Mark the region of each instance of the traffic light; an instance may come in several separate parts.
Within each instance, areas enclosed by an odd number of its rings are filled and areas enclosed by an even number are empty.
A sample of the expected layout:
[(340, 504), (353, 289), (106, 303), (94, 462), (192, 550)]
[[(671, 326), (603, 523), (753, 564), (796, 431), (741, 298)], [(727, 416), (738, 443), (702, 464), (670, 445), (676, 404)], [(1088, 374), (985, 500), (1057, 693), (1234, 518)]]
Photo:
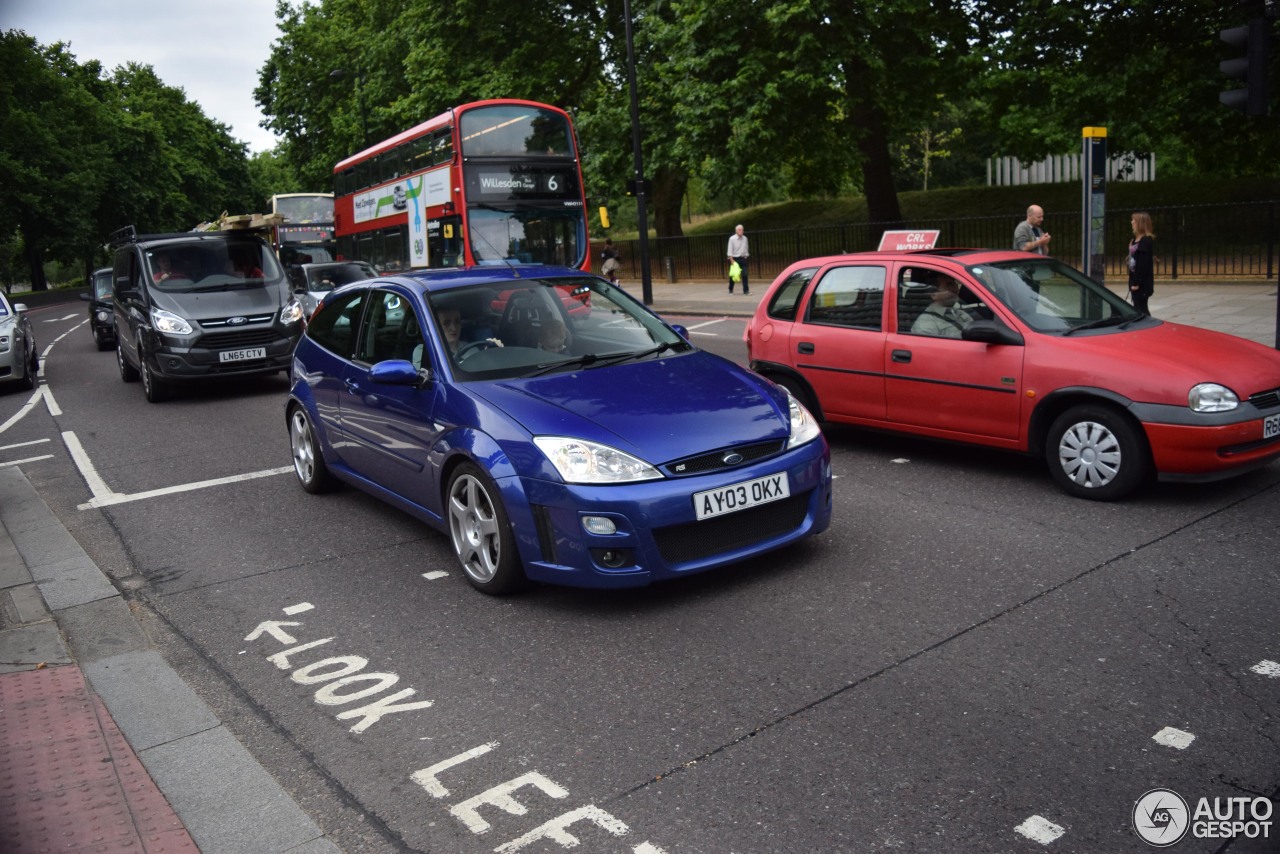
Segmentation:
[(1244, 55), (1220, 62), (1220, 69), (1226, 76), (1243, 79), (1244, 87), (1220, 93), (1221, 103), (1252, 116), (1262, 116), (1268, 113), (1268, 75), (1269, 21), (1265, 18), (1259, 17), (1251, 20), (1247, 25), (1220, 30), (1220, 40), (1235, 48), (1244, 49)]

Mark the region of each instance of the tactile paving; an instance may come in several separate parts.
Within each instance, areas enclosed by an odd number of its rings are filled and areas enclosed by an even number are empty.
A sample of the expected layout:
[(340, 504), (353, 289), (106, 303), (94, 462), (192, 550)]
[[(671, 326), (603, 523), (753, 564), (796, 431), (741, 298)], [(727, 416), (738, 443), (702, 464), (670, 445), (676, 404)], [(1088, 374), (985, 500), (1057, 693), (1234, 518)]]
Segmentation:
[(65, 666), (0, 675), (0, 850), (10, 854), (57, 852), (166, 854), (199, 850), (124, 738), (100, 699), (89, 691), (79, 667)]

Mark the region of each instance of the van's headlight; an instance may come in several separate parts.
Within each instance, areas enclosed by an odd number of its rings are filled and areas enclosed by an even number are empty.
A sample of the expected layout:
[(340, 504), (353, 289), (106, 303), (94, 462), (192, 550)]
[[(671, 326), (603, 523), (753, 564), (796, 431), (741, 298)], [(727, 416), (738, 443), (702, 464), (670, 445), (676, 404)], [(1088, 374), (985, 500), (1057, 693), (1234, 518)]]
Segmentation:
[(159, 332), (170, 334), (190, 334), (193, 330), (189, 323), (183, 318), (170, 312), (160, 309), (152, 309), (151, 314), (154, 328)]
[(1201, 383), (1191, 389), (1188, 396), (1189, 407), (1194, 411), (1204, 413), (1221, 412), (1233, 410), (1239, 405), (1239, 398), (1232, 390), (1216, 383)]
[(296, 299), (293, 299), (283, 307), (280, 313), (280, 320), (282, 324), (287, 325), (299, 322), (303, 317), (304, 312), (302, 306)]
[(790, 436), (787, 444), (787, 448), (793, 448), (813, 440), (819, 436), (821, 431), (814, 417), (788, 390), (787, 395), (790, 418)]
[(611, 484), (658, 479), (663, 475), (652, 466), (633, 456), (608, 446), (584, 440), (562, 437), (544, 436), (533, 438), (534, 443), (543, 451), (564, 480), (569, 483), (600, 484)]

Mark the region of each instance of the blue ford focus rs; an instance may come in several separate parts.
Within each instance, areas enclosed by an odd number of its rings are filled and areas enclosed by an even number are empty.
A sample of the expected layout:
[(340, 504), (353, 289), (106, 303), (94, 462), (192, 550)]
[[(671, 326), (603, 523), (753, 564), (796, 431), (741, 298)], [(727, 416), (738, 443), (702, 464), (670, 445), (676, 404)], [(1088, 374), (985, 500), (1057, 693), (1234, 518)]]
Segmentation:
[(704, 571), (766, 552), (823, 531), (829, 525), (832, 497), (829, 449), (812, 415), (782, 388), (720, 357), (699, 350), (632, 297), (603, 279), (565, 268), (522, 266), (428, 271), (361, 282), (334, 290), (320, 303), (295, 351), (286, 413), (295, 471), (304, 490), (320, 493), (340, 481), (356, 486), (447, 533), (469, 583), (487, 594), (511, 593), (531, 580), (574, 586), (627, 587)]

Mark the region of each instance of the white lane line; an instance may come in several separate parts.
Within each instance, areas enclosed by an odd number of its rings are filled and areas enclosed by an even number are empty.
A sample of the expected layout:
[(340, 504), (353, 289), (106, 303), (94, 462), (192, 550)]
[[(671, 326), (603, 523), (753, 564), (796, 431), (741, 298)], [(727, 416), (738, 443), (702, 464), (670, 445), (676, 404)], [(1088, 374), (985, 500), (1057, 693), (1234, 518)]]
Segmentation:
[(52, 318), (43, 320), (42, 322), (47, 323), (56, 323), (65, 321), (81, 316), (77, 313), (58, 318)]
[(115, 497), (117, 494), (112, 491), (97, 472), (74, 432), (66, 431), (61, 434), (64, 442), (73, 460), (94, 496), (93, 501)]
[(31, 445), (45, 443), (51, 440), (47, 438), (33, 440), (4, 446), (0, 446), (0, 451), (3, 451)]
[(729, 318), (723, 317), (718, 319), (706, 321), (706, 322), (691, 326), (686, 326), (685, 328), (691, 331), (724, 322)]
[(16, 423), (30, 411), (42, 397), (43, 387), (35, 389), (35, 390), (27, 402), (12, 416), (0, 426), (0, 435), (9, 429), (12, 425)]
[(315, 607), (311, 603), (303, 602), (295, 605), (286, 607), (282, 609), (284, 614), (291, 616), (306, 612), (311, 610)]
[(1170, 727), (1165, 727), (1153, 736), (1153, 740), (1162, 745), (1181, 750), (1186, 748), (1195, 740), (1196, 736), (1190, 733)]
[(1268, 660), (1264, 660), (1253, 666), (1249, 669), (1254, 673), (1272, 678), (1280, 678), (1280, 663)]
[(95, 497), (88, 502), (78, 505), (80, 510), (110, 506), (162, 496), (212, 487), (293, 472), (293, 465), (278, 468), (162, 488), (134, 494), (124, 494), (114, 493), (108, 496)]
[(53, 394), (47, 383), (41, 387), (46, 406), (51, 416), (57, 417), (62, 415), (62, 411), (53, 396)]
[(430, 581), (437, 580), (441, 578), (448, 577), (449, 573), (444, 571), (432, 571), (422, 574), (423, 578)]
[(1015, 828), (1015, 831), (1030, 839), (1043, 845), (1047, 845), (1059, 838), (1065, 833), (1065, 829), (1038, 815), (1033, 815)]
[(52, 459), (54, 455), (45, 455), (41, 456), (16, 460), (13, 461), (0, 463), (0, 467), (5, 467), (12, 466), (48, 459)]

